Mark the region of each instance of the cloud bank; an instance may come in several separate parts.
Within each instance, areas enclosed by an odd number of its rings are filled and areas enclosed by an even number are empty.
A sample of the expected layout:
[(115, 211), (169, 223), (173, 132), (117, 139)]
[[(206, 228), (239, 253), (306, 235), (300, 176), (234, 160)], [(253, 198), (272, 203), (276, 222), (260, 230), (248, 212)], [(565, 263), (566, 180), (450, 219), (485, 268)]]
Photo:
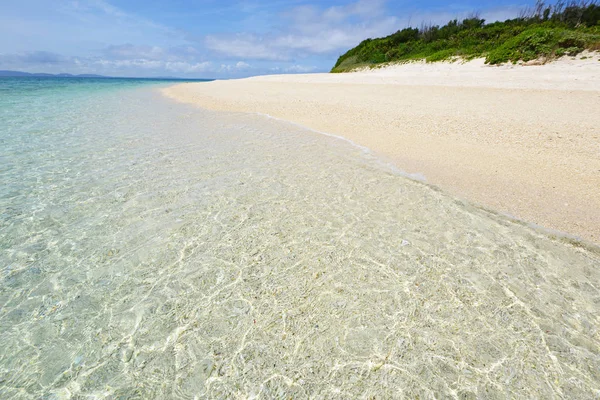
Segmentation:
[[(268, 73), (298, 73), (328, 70), (340, 54), (367, 38), (387, 35), (416, 21), (444, 23), (453, 18), (466, 16), (467, 12), (457, 9), (451, 12), (433, 9), (392, 9), (393, 3), (382, 0), (365, 0), (351, 1), (343, 5), (328, 5), (324, 2), (296, 0), (259, 2), (244, 0), (209, 1), (192, 16), (192, 2), (177, 12), (177, 4), (169, 5), (166, 12), (140, 14), (140, 10), (122, 9), (107, 0), (24, 0), (0, 5), (0, 69), (14, 69), (32, 72), (48, 72), (93, 73), (120, 76), (234, 77)], [(505, 19), (516, 15), (520, 8), (506, 6), (482, 11), (482, 15), (489, 20)]]

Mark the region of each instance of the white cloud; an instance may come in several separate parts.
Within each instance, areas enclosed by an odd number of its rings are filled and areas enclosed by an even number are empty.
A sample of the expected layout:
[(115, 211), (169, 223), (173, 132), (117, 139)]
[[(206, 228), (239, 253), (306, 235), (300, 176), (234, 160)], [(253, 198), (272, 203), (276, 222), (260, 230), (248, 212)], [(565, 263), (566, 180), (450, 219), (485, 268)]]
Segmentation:
[(112, 60), (101, 59), (88, 62), (91, 64), (96, 64), (105, 67), (120, 69), (135, 69), (140, 68), (148, 70), (168, 71), (168, 72), (189, 74), (191, 73), (208, 72), (212, 71), (213, 64), (209, 61), (194, 63), (179, 61), (167, 61), (159, 60), (139, 59), (117, 60)]
[(140, 28), (150, 28), (167, 33), (176, 33), (176, 30), (146, 18), (134, 14), (128, 13), (104, 0), (77, 0), (73, 1), (68, 1), (59, 8), (61, 12), (72, 16), (83, 21), (93, 22), (106, 16), (111, 18), (113, 25), (117, 24)]
[(300, 50), (307, 53), (322, 54), (344, 51), (356, 45), (366, 38), (383, 36), (394, 32), (397, 27), (397, 19), (393, 17), (389, 17), (372, 24), (367, 23), (356, 25), (351, 28), (343, 27), (323, 27), (310, 32), (306, 31), (302, 32), (296, 32), (281, 36), (274, 40), (272, 47), (286, 51), (295, 50)]
[(105, 48), (103, 52), (108, 57), (116, 59), (124, 59), (141, 58), (155, 60), (159, 60), (166, 57), (166, 53), (163, 48), (156, 46), (138, 45), (138, 46), (131, 44), (123, 44), (121, 45), (111, 45)]
[(211, 35), (206, 37), (204, 42), (207, 48), (230, 57), (260, 60), (275, 60), (284, 61), (289, 60), (289, 56), (280, 52), (279, 50), (273, 47), (273, 40), (267, 37), (263, 37), (249, 34), (237, 34), (235, 35), (213, 36)]
[(367, 37), (380, 36), (391, 33), (397, 28), (398, 18), (385, 15), (385, 2), (381, 0), (374, 0), (368, 1), (362, 0), (345, 6), (336, 6), (323, 9), (315, 6), (306, 5), (293, 8), (281, 15), (282, 20), (280, 26), (276, 31), (261, 35), (240, 33), (235, 35), (210, 35), (206, 37), (204, 43), (208, 48), (226, 56), (249, 59), (263, 60), (286, 61), (314, 54), (332, 54), (352, 47)]
[(51, 52), (43, 51), (30, 51), (11, 54), (0, 54), (0, 65), (11, 65), (15, 64), (32, 65), (58, 65), (69, 61), (69, 58), (62, 55)]
[(243, 71), (256, 70), (253, 66), (243, 61), (238, 61), (237, 63), (233, 64), (222, 64), (220, 65), (220, 69), (221, 71), (232, 72), (239, 72)]
[[(463, 11), (459, 9), (454, 11), (422, 10), (416, 9), (411, 12), (407, 12), (401, 17), (389, 15), (385, 0), (360, 0), (349, 4), (325, 8), (313, 5), (303, 5), (294, 7), (279, 15), (280, 21), (276, 28), (265, 34), (242, 33), (222, 35), (210, 35), (205, 37), (204, 44), (207, 48), (223, 56), (247, 59), (277, 61), (291, 61), (312, 56), (337, 56), (365, 39), (385, 36), (405, 27), (419, 25), (423, 23), (444, 24), (453, 19), (461, 19), (469, 16), (473, 10)], [(482, 12), (481, 16), (489, 21), (503, 20), (517, 16), (521, 8), (513, 6), (488, 9)]]
[(177, 62), (174, 63), (168, 62), (165, 67), (168, 71), (188, 73), (208, 72), (213, 70), (213, 64), (208, 61), (204, 62), (197, 63)]
[(282, 69), (284, 70), (283, 71), (283, 72), (290, 73), (308, 73), (317, 70), (317, 67), (313, 66), (293, 65)]
[(193, 60), (198, 58), (200, 54), (199, 50), (191, 46), (183, 46), (165, 47), (142, 45), (135, 45), (127, 43), (127, 44), (107, 46), (102, 52), (105, 57), (112, 59), (147, 59), (152, 60), (175, 61)]
[[(142, 76), (168, 73), (187, 74), (212, 73), (216, 71), (212, 62), (208, 61), (199, 62), (193, 61), (170, 61), (166, 59), (154, 58), (130, 58), (112, 59), (100, 57), (70, 57), (48, 52), (27, 52), (12, 54), (0, 54), (0, 69), (16, 69), (31, 72), (41, 72), (58, 73), (67, 71), (73, 73), (97, 73), (111, 75)], [(248, 64), (241, 62), (238, 69), (243, 69)]]

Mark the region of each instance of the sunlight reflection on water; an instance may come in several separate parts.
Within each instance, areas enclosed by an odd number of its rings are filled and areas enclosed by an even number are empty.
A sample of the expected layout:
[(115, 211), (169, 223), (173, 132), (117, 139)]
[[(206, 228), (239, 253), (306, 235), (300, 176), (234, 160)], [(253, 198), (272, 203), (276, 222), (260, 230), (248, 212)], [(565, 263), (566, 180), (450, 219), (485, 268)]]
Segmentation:
[(1, 177), (0, 274), (0, 395), (4, 398), (261, 398), (429, 398), (438, 397), (483, 398), (593, 398), (600, 395), (599, 314), (600, 308), (599, 253), (553, 240), (536, 231), (468, 205), (399, 175), (369, 154), (342, 141), (260, 116), (208, 112), (169, 102), (148, 89), (100, 95), (64, 107), (42, 121), (14, 124), (3, 140)]

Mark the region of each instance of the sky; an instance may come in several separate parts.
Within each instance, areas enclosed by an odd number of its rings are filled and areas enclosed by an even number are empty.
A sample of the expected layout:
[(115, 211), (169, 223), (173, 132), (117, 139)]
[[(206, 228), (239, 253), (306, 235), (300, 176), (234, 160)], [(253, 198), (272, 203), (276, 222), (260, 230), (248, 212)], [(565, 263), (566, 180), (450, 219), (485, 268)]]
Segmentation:
[(522, 8), (533, 5), (533, 0), (460, 0), (456, 2), (435, 0), (413, 1), (395, 0), (287, 0), (0, 0), (0, 70), (16, 70), (30, 72), (97, 74), (113, 76), (144, 77), (172, 76), (186, 78), (232, 78), (263, 74), (320, 72), (330, 71), (338, 56), (367, 38), (385, 36), (408, 26), (419, 26), (422, 22), (440, 24), (478, 12), (488, 22), (516, 17)]

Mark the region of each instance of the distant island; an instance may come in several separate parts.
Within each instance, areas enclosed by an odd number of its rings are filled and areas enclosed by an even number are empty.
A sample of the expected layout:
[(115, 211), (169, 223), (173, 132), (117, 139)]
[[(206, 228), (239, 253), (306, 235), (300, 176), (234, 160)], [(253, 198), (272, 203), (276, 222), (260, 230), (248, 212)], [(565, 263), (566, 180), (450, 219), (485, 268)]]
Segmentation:
[(62, 73), (58, 74), (42, 73), (30, 73), (21, 71), (5, 70), (0, 70), (0, 77), (43, 77), (66, 78), (97, 78), (116, 79), (120, 78), (129, 79), (146, 79), (169, 80), (199, 81), (209, 81), (213, 79), (194, 79), (174, 77), (169, 76), (151, 77), (132, 78), (124, 77), (118, 77), (106, 76), (94, 74), (76, 74)]
[(0, 77), (69, 77), (92, 78), (108, 78), (110, 77), (100, 75), (92, 74), (82, 74), (76, 75), (65, 73), (56, 74), (42, 73), (31, 73), (19, 71), (5, 70), (0, 70)]
[(539, 59), (543, 62), (566, 55), (574, 56), (585, 50), (600, 50), (600, 5), (583, 0), (565, 3), (560, 1), (553, 5), (548, 5), (540, 0), (533, 9), (523, 11), (519, 18), (487, 24), (475, 14), (471, 17), (460, 21), (456, 19), (443, 26), (421, 24), (420, 28), (406, 28), (386, 37), (375, 39), (366, 39), (357, 46), (339, 57), (331, 72), (345, 72), (364, 67), (374, 67), (385, 63), (418, 60), (424, 60), (431, 62), (460, 58), (467, 60), (484, 56), (487, 64), (500, 64), (509, 62), (530, 61)]

